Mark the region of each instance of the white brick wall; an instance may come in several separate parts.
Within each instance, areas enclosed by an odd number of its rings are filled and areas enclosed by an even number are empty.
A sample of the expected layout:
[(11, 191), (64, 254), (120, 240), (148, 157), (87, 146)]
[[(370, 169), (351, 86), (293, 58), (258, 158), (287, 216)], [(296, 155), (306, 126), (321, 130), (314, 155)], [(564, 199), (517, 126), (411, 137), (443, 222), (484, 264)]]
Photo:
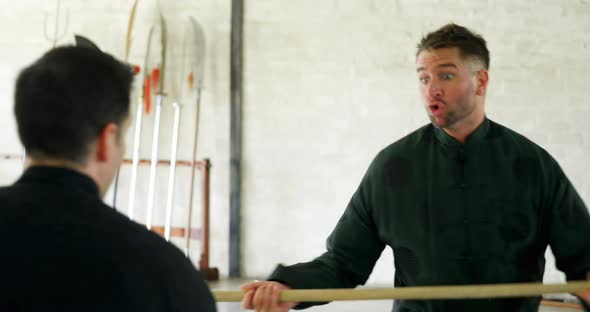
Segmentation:
[[(414, 65), (415, 45), (422, 35), (450, 21), (465, 25), (482, 33), (488, 41), (492, 56), (491, 79), (487, 107), (489, 117), (522, 133), (550, 151), (560, 163), (583, 197), (590, 201), (590, 180), (587, 175), (590, 164), (590, 126), (586, 125), (590, 92), (585, 77), (590, 68), (590, 3), (586, 1), (543, 0), (535, 3), (500, 0), (460, 1), (426, 0), (380, 0), (268, 1), (246, 0), (245, 16), (243, 196), (243, 269), (247, 276), (266, 276), (277, 262), (291, 263), (309, 260), (323, 252), (325, 239), (337, 221), (372, 158), (383, 147), (428, 122), (418, 97)], [(214, 165), (212, 175), (212, 263), (227, 275), (228, 250), (229, 102), (229, 37), (230, 1), (172, 1), (161, 1), (169, 25), (171, 45), (180, 43), (185, 16), (193, 15), (203, 25), (207, 38), (206, 86), (203, 96), (201, 155), (211, 157)], [(2, 26), (0, 33), (0, 106), (2, 153), (20, 153), (12, 119), (12, 87), (17, 71), (50, 46), (43, 36), (43, 17), (46, 11), (53, 17), (54, 1), (0, 1)], [(63, 0), (63, 7), (71, 10), (67, 42), (78, 31), (94, 40), (105, 50), (122, 58), (127, 20), (132, 1)], [(140, 1), (130, 61), (142, 64), (146, 35), (150, 24), (156, 21), (155, 1)], [(371, 283), (391, 284), (393, 271), (391, 251), (386, 251), (370, 279)], [(179, 159), (189, 159), (192, 142), (192, 110), (188, 107), (184, 116)], [(160, 150), (162, 158), (168, 158), (171, 111), (166, 108)], [(8, 183), (16, 178), (15, 161), (1, 160), (0, 165), (0, 182)], [(179, 209), (185, 205), (187, 173), (180, 170), (176, 197)], [(120, 205), (127, 203), (125, 190), (128, 172), (123, 171)], [(144, 131), (144, 146), (150, 146), (151, 122), (148, 117)], [(162, 182), (158, 202), (163, 205), (166, 188)], [(558, 272), (550, 268), (549, 279), (559, 279)], [(166, 180), (167, 171), (162, 168), (161, 179)], [(180, 50), (171, 48), (171, 58)], [(147, 148), (142, 151), (143, 158), (149, 156)], [(139, 188), (147, 189), (147, 180)]]

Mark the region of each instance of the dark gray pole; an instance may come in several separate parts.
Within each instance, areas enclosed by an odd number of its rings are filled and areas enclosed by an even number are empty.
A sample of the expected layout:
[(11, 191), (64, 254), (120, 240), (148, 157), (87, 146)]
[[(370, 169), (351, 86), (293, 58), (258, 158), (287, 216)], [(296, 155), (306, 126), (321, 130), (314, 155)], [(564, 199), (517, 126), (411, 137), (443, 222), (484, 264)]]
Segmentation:
[(229, 247), (229, 277), (241, 277), (240, 248), (240, 236), (241, 232), (240, 225), (241, 220), (240, 216), (241, 192), (241, 121), (242, 91), (242, 43), (243, 9), (243, 0), (232, 0), (231, 11), (231, 46), (230, 57), (231, 61), (230, 78), (230, 102), (231, 107), (230, 132), (230, 219), (229, 238), (230, 242)]

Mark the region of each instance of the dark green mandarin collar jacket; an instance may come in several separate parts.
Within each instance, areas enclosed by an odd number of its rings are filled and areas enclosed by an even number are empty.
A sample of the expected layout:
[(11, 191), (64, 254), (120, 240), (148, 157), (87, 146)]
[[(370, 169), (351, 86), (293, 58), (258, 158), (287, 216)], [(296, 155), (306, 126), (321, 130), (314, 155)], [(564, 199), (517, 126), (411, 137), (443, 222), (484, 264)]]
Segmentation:
[[(557, 268), (565, 272), (569, 279), (585, 279), (586, 272), (590, 271), (590, 217), (587, 208), (557, 163), (546, 151), (523, 136), (487, 119), (462, 145), (442, 130), (430, 124), (421, 128), (382, 150), (373, 161), (340, 220), (327, 241), (327, 252), (310, 262), (287, 266), (279, 265), (269, 279), (280, 281), (294, 288), (349, 288), (365, 283), (385, 246), (393, 248), (396, 269), (394, 282), (396, 287), (409, 286), (535, 282), (542, 280), (545, 262), (544, 253), (549, 244), (556, 256)], [(503, 299), (464, 300), (395, 301), (393, 311), (537, 311), (540, 297)], [(304, 308), (312, 304), (302, 303), (297, 308)]]

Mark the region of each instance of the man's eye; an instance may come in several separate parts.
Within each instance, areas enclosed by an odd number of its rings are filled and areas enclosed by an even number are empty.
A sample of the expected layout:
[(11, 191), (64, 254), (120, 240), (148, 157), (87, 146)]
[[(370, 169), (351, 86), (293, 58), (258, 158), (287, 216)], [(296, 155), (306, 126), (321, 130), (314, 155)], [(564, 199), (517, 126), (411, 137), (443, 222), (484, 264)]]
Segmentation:
[(441, 79), (446, 80), (450, 80), (454, 78), (456, 76), (453, 74), (442, 74), (441, 77)]
[(427, 77), (423, 77), (419, 78), (420, 83), (425, 84), (427, 84), (429, 82), (429, 78)]

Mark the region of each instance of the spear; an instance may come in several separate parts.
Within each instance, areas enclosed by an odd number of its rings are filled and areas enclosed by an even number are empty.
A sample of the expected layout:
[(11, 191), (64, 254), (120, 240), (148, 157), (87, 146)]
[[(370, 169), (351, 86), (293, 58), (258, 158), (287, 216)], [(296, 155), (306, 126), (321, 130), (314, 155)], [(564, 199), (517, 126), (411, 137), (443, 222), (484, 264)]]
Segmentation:
[[(138, 0), (135, 0), (131, 9), (128, 25), (126, 36), (126, 41), (125, 52), (124, 59), (127, 63), (131, 46), (132, 38), (132, 32), (136, 11)], [(112, 205), (114, 209), (116, 206), (118, 191), (120, 172), (120, 166), (117, 170), (114, 183), (113, 192)], [(137, 135), (138, 130), (141, 125), (141, 115), (139, 121), (139, 123), (136, 117), (135, 132), (135, 139)], [(134, 141), (134, 151), (137, 144), (138, 146), (138, 141)]]
[(152, 146), (150, 170), (148, 190), (148, 201), (146, 225), (148, 229), (152, 229), (152, 222), (154, 203), (155, 193), (156, 173), (158, 158), (158, 149), (159, 139), (160, 121), (161, 109), (164, 96), (164, 77), (166, 66), (166, 42), (167, 44), (166, 23), (164, 18), (160, 11), (161, 59), (160, 71), (158, 79), (159, 89), (157, 93), (157, 97), (155, 111), (155, 117), (152, 141)]
[[(194, 184), (196, 172), (197, 147), (200, 121), (200, 107), (201, 95), (204, 73), (204, 66), (205, 48), (206, 44), (203, 29), (194, 18), (190, 17), (190, 22), (193, 36), (195, 53), (194, 57), (192, 59), (194, 62), (193, 71), (189, 74), (189, 78), (191, 89), (193, 85), (196, 92), (195, 123), (195, 130), (193, 146), (191, 177), (187, 218), (185, 237), (185, 253), (188, 257), (191, 238), (192, 214), (192, 209), (194, 197)], [(204, 217), (203, 223), (208, 224), (208, 215)], [(205, 248), (202, 249), (208, 249), (208, 242), (203, 244)], [(208, 231), (208, 227), (201, 230), (204, 231)], [(205, 254), (205, 250), (203, 250), (201, 254)], [(202, 239), (207, 236), (201, 235)]]

